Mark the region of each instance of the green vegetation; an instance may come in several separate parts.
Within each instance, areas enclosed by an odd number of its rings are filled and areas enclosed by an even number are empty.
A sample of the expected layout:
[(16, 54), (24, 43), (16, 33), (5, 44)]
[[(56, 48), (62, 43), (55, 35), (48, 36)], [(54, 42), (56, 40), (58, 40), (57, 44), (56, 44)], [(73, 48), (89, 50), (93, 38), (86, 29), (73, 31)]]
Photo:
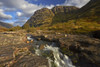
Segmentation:
[(33, 27), (31, 27), (25, 30), (28, 32), (29, 34), (29, 32), (33, 33), (37, 30)]
[(67, 49), (64, 47), (61, 48), (62, 53), (70, 57), (72, 62), (75, 64), (78, 62), (78, 57), (76, 56), (75, 55), (73, 52), (68, 49)]
[(30, 27), (30, 25), (26, 23), (24, 26), (21, 27), (24, 29), (29, 29)]
[(8, 31), (8, 29), (0, 26), (0, 32)]
[[(51, 30), (57, 32), (65, 33), (76, 34), (89, 34), (91, 32), (98, 30), (100, 30), (100, 8), (99, 10), (100, 6), (100, 1), (98, 0), (91, 0), (90, 2), (83, 7), (79, 9), (78, 8), (69, 6), (70, 7), (66, 6), (65, 7), (63, 6), (59, 6), (55, 7), (52, 9), (51, 10), (44, 8), (40, 10), (36, 11), (36, 12), (26, 23), (22, 28), (27, 30), (29, 32), (34, 32), (34, 30)], [(34, 26), (35, 28), (32, 27)], [(30, 28), (31, 27), (33, 28)]]
[(95, 22), (90, 22), (82, 20), (78, 20), (77, 22), (74, 20), (70, 20), (72, 21), (68, 21), (67, 23), (59, 23), (55, 24), (50, 27), (48, 27), (48, 30), (53, 30), (57, 32), (67, 33), (78, 34), (86, 34), (93, 31), (100, 30), (100, 24), (99, 24)]
[(94, 21), (98, 23), (100, 23), (100, 18), (99, 20), (100, 14), (100, 8), (99, 10), (100, 6), (100, 0), (91, 0), (90, 2), (80, 9), (79, 9), (77, 14), (78, 18), (79, 18), (90, 21), (90, 22), (94, 22)]
[(19, 26), (15, 26), (15, 27), (9, 29), (9, 31), (15, 31), (23, 29)]
[(57, 66), (53, 61), (52, 63), (51, 61), (52, 67), (57, 67)]
[(53, 17), (52, 24), (60, 23), (68, 21), (72, 16), (72, 14), (70, 13), (65, 13), (61, 12), (63, 13), (58, 13)]

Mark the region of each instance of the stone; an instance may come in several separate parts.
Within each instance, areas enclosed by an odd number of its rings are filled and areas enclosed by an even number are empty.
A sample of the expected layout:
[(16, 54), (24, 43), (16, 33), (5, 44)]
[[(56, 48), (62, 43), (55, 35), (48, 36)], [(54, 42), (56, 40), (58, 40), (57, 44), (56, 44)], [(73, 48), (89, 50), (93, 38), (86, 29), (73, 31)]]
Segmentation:
[(30, 43), (30, 41), (26, 41), (26, 43)]
[(41, 44), (39, 48), (41, 50), (43, 50), (45, 46), (46, 45)]
[(38, 66), (41, 67), (48, 67), (45, 65), (41, 65), (43, 66)]
[(99, 38), (100, 40), (100, 30), (98, 30), (93, 32), (92, 31), (92, 36), (95, 38)]
[(49, 37), (47, 36), (49, 35), (44, 35), (45, 38)]

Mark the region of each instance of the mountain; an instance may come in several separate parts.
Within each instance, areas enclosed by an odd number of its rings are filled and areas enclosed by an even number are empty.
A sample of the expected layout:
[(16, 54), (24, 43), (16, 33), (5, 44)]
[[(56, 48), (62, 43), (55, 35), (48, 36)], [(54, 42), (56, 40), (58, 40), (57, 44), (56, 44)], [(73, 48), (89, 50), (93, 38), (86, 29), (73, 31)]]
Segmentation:
[(67, 22), (69, 20), (73, 19), (74, 18), (73, 14), (75, 14), (79, 8), (72, 6), (57, 6), (53, 8), (52, 9), (53, 13), (55, 14), (52, 20), (52, 24), (58, 23)]
[(23, 25), (23, 28), (36, 27), (38, 27), (38, 29), (49, 30), (53, 30), (57, 32), (69, 33), (76, 34), (88, 34), (92, 32), (97, 31), (99, 30), (100, 32), (100, 0), (90, 0), (86, 5), (81, 8), (79, 8), (72, 6), (57, 6), (51, 9), (44, 8), (39, 10), (35, 12), (33, 16), (24, 24), (26, 25)]
[(0, 27), (11, 28), (14, 26), (12, 25), (7, 23), (1, 22), (0, 23)]
[[(74, 13), (74, 11), (75, 11), (79, 8), (72, 6), (57, 6), (51, 9), (45, 8), (44, 8), (36, 11), (32, 17), (31, 15), (31, 18), (27, 21), (23, 27), (27, 27), (30, 26), (30, 27), (34, 26), (35, 27), (47, 24), (50, 24), (54, 22), (59, 22), (57, 21), (62, 22), (63, 20), (60, 21), (59, 19), (65, 19), (66, 21), (66, 18), (70, 17), (68, 16)], [(57, 18), (57, 19), (56, 20), (56, 18)], [(54, 19), (55, 19), (55, 20), (54, 21)]]
[(100, 0), (90, 0), (90, 2), (86, 4), (86, 5), (79, 9), (79, 8), (72, 6), (57, 6), (51, 9), (45, 8), (39, 10), (35, 12), (33, 16), (25, 23), (26, 24), (22, 26), (25, 27), (29, 27), (27, 26), (32, 27), (32, 26), (36, 27), (47, 24), (54, 24), (59, 22), (63, 23), (61, 22), (68, 22), (70, 20), (79, 20), (80, 19), (85, 20), (89, 22), (94, 22), (92, 21), (99, 23), (100, 23), (100, 18), (99, 20), (100, 14)]
[(51, 22), (52, 22), (52, 17), (54, 16), (53, 12), (49, 9), (48, 8), (45, 8), (41, 9), (35, 12), (33, 16), (28, 20), (24, 26), (28, 25), (28, 23), (30, 27), (31, 25), (31, 27), (33, 26), (37, 27), (36, 26), (44, 25), (42, 24), (47, 24)]

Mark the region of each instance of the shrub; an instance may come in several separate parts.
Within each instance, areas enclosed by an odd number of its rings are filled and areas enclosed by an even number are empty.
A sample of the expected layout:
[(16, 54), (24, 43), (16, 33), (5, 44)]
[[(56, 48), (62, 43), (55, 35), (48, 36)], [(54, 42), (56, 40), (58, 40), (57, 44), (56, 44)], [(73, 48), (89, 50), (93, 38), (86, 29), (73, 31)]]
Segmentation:
[(17, 27), (10, 28), (9, 31), (16, 31), (22, 29), (20, 26), (15, 26)]
[(34, 27), (29, 27), (31, 28), (26, 29), (29, 34), (29, 32), (34, 33), (36, 31)]

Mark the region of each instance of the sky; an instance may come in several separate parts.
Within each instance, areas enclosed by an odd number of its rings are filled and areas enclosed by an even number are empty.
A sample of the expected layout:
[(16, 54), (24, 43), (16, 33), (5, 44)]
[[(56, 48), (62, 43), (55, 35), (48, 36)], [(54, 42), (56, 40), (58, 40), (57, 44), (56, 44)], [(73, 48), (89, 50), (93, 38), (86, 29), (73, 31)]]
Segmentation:
[(55, 6), (61, 6), (59, 5), (64, 6), (75, 6), (80, 8), (90, 1), (91, 0), (0, 0), (0, 21), (12, 24), (15, 26), (20, 25), (18, 26), (23, 26), (21, 25), (25, 24), (26, 21), (33, 15), (35, 11), (45, 7), (45, 8), (49, 8), (50, 9)]

